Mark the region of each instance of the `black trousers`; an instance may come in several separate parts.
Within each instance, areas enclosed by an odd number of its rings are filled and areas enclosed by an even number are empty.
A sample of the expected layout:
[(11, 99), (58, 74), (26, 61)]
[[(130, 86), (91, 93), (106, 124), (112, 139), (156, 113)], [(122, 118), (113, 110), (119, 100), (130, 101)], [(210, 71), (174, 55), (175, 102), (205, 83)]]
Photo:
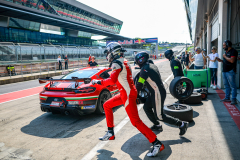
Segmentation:
[(62, 64), (63, 63), (59, 62), (59, 70), (62, 70)]
[[(157, 116), (156, 115), (155, 113), (154, 115), (154, 108), (153, 108), (155, 104), (155, 94), (153, 93), (151, 93), (144, 104), (143, 108), (146, 114), (149, 119), (154, 125), (158, 125), (160, 124), (158, 120), (159, 120)], [(164, 114), (163, 113), (164, 102), (166, 98), (166, 93), (165, 89), (161, 92), (160, 90), (161, 98), (161, 103), (158, 103), (162, 106), (161, 107), (162, 118), (164, 122), (178, 126), (180, 126), (182, 123), (182, 121), (178, 119), (168, 115)]]
[(65, 62), (65, 69), (68, 69), (68, 62)]

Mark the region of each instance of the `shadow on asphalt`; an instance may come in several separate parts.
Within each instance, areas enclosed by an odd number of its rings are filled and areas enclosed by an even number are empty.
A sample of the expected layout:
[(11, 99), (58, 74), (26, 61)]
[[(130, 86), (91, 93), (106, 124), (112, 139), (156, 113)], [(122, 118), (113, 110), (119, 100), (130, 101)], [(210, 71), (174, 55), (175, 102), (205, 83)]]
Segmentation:
[[(220, 125), (222, 131), (221, 131), (224, 136), (224, 139), (221, 141), (225, 141), (227, 145), (224, 146), (226, 149), (231, 155), (232, 159), (237, 160), (239, 160), (240, 154), (240, 148), (239, 150), (240, 142), (240, 130), (237, 126), (237, 125), (235, 124), (239, 122), (234, 122), (233, 119), (230, 114), (227, 110), (222, 101), (221, 103), (218, 95), (216, 94), (211, 94), (208, 98), (212, 100), (212, 104), (216, 113), (217, 119), (218, 117), (218, 122)], [(230, 109), (231, 107), (230, 102), (227, 103), (227, 104)]]
[(102, 160), (118, 160), (115, 158), (110, 157), (115, 153), (104, 149), (99, 149), (101, 150), (96, 151), (101, 154), (97, 155), (97, 159)]
[[(131, 159), (137, 160), (141, 160), (140, 155), (145, 154), (146, 151), (146, 154), (150, 151), (150, 147), (151, 145), (144, 136), (140, 133), (131, 138), (127, 141), (125, 142), (121, 148), (121, 150), (130, 155)], [(169, 158), (169, 157), (172, 153), (171, 147), (169, 146), (173, 145), (185, 143), (189, 143), (192, 142), (188, 139), (184, 137), (180, 137), (180, 139), (174, 140), (160, 141), (164, 144), (165, 148), (161, 153), (160, 152), (156, 158), (157, 159), (159, 159), (164, 160)], [(148, 157), (145, 155), (144, 159), (153, 159), (152, 157)], [(107, 155), (108, 158), (111, 155)]]
[[(71, 115), (67, 116), (60, 114), (45, 113), (33, 120), (27, 125), (21, 128), (21, 130), (23, 133), (39, 137), (50, 138), (67, 138), (72, 137), (79, 133), (84, 129), (92, 126), (95, 125), (105, 119), (105, 115), (100, 115), (92, 114), (81, 116), (77, 116)], [(113, 112), (117, 111), (121, 106), (120, 106), (113, 108)], [(101, 126), (104, 127), (106, 126)]]

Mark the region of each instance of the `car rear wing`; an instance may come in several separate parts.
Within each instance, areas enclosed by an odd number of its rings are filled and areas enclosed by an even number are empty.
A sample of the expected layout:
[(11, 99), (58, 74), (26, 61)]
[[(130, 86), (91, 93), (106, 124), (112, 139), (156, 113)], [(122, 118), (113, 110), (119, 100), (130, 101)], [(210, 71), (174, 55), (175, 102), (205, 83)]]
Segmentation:
[(79, 86), (78, 85), (79, 83), (77, 82), (84, 82), (84, 84), (87, 84), (91, 82), (91, 78), (82, 78), (72, 77), (72, 79), (54, 79), (50, 77), (46, 77), (44, 80), (44, 78), (40, 78), (38, 79), (40, 84), (50, 82), (50, 87), (52, 86), (54, 82), (70, 82), (68, 81), (73, 82), (75, 82), (75, 88)]

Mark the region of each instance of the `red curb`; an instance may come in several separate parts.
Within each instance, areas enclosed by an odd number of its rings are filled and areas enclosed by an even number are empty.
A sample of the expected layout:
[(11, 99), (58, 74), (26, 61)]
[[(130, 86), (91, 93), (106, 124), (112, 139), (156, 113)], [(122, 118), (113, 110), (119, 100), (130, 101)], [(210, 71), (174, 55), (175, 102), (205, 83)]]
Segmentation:
[[(235, 105), (231, 105), (230, 102), (223, 102), (224, 105), (228, 111), (234, 121), (239, 129), (240, 131), (240, 112), (236, 106)], [(219, 89), (215, 91), (217, 92), (217, 93), (220, 98), (221, 99), (225, 98), (225, 92), (223, 90)]]

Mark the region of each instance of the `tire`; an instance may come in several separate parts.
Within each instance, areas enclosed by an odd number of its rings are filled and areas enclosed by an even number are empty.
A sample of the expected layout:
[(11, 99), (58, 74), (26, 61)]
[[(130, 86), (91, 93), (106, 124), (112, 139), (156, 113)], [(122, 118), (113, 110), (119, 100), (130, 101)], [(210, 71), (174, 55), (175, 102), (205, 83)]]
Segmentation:
[(207, 93), (205, 92), (201, 92), (201, 94), (202, 100), (206, 100), (207, 98)]
[(100, 94), (100, 95), (97, 101), (97, 106), (95, 112), (97, 114), (105, 115), (103, 114), (105, 114), (104, 110), (103, 105), (107, 100), (111, 98), (111, 95), (109, 91), (105, 90), (103, 90)]
[(191, 95), (193, 91), (194, 87), (192, 81), (189, 79), (185, 77), (177, 76), (179, 77), (174, 78), (171, 82), (169, 88), (170, 92), (172, 96), (179, 100), (184, 100), (188, 99)]
[(202, 95), (199, 93), (192, 93), (190, 97), (188, 99), (184, 100), (184, 102), (182, 103), (189, 104), (197, 104), (201, 103), (202, 99)]
[(178, 118), (179, 120), (191, 122), (193, 119), (193, 110), (191, 106), (183, 104), (176, 104), (174, 103), (170, 105), (165, 105), (163, 109), (163, 113), (167, 115), (171, 116), (175, 118)]

